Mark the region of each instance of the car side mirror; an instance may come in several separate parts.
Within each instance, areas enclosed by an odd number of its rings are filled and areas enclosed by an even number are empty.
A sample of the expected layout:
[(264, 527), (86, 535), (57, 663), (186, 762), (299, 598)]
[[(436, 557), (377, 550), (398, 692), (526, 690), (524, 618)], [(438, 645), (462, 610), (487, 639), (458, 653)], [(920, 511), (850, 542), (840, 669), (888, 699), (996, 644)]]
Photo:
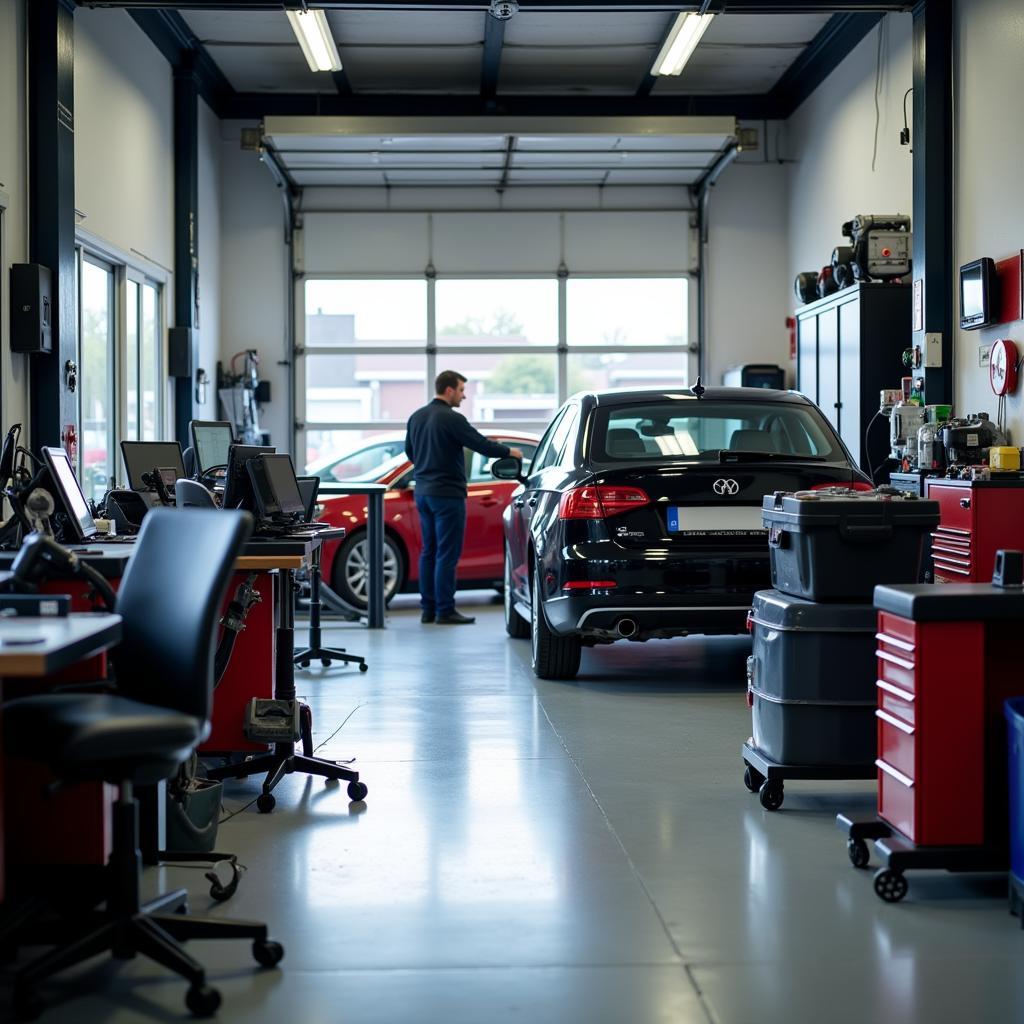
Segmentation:
[(491, 474), (495, 479), (507, 481), (526, 482), (522, 470), (522, 462), (520, 458), (510, 456), (498, 459), (491, 465)]

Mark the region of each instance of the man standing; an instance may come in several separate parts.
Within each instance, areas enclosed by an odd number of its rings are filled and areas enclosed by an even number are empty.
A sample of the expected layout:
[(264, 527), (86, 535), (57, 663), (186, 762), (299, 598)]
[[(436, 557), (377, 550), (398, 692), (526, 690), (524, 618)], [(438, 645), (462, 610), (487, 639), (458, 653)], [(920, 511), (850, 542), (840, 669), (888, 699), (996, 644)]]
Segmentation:
[(466, 377), (448, 369), (436, 377), (434, 400), (414, 413), (408, 421), (405, 452), (414, 465), (415, 499), (421, 525), (422, 547), (419, 565), (422, 623), (469, 624), (475, 621), (474, 617), (463, 615), (454, 608), (456, 569), (463, 545), (466, 517), (467, 484), (464, 447), (491, 457), (522, 457), (522, 451), (490, 440), (473, 428), (464, 416), (454, 411), (464, 400)]

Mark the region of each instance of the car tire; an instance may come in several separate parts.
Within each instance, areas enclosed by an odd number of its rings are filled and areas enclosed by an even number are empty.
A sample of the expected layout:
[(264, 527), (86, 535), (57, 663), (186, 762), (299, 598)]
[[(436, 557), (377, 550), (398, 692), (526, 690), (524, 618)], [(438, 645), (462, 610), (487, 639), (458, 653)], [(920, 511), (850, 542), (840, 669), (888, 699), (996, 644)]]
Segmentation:
[[(346, 538), (336, 552), (332, 568), (330, 586), (347, 603), (361, 610), (367, 609), (368, 560), (367, 533), (364, 529)], [(390, 535), (384, 534), (385, 604), (389, 604), (405, 579), (406, 557), (400, 545)]]
[(576, 678), (580, 665), (582, 645), (577, 636), (559, 636), (551, 631), (547, 623), (540, 592), (540, 581), (542, 570), (539, 565), (533, 575), (531, 590), (531, 632), (532, 668), (538, 679), (565, 680)]
[(507, 544), (504, 550), (504, 576), (503, 597), (505, 624), (506, 631), (509, 636), (516, 639), (524, 639), (530, 637), (531, 633), (530, 623), (515, 609), (511, 570), (511, 558)]

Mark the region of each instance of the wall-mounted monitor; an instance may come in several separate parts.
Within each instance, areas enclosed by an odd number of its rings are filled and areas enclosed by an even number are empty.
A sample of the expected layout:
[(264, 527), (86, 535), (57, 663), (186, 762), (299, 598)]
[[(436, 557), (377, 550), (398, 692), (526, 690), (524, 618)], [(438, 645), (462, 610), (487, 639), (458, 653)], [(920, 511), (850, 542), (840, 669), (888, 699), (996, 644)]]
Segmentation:
[(973, 330), (998, 323), (999, 298), (998, 293), (998, 282), (994, 262), (991, 258), (986, 257), (961, 266), (959, 271), (960, 287), (960, 327), (965, 330)]

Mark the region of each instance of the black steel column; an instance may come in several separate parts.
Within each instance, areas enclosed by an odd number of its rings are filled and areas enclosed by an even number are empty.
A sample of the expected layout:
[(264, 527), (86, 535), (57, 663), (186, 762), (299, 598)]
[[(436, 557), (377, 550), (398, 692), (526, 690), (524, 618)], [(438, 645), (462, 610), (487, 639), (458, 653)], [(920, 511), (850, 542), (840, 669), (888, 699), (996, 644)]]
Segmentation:
[(175, 234), (174, 249), (174, 324), (170, 343), (173, 351), (177, 347), (180, 358), (171, 360), (189, 373), (174, 378), (175, 435), (184, 448), (190, 444), (188, 428), (193, 415), (194, 380), (199, 358), (198, 345), (199, 312), (198, 305), (198, 122), (199, 80), (191, 54), (186, 53), (180, 66), (174, 69), (174, 216)]
[(29, 124), (29, 260), (50, 268), (53, 288), (52, 353), (30, 355), (30, 422), (32, 447), (58, 444), (78, 431), (77, 395), (69, 389), (65, 365), (77, 362), (77, 314), (75, 254), (74, 120), (73, 62), (74, 54), (73, 0), (35, 0), (27, 5)]
[(925, 369), (926, 400), (930, 404), (950, 402), (953, 394), (954, 300), (952, 110), (953, 69), (952, 38), (952, 0), (930, 0), (918, 3), (913, 12), (913, 212), (914, 344), (925, 350), (925, 334), (942, 334), (942, 367)]

